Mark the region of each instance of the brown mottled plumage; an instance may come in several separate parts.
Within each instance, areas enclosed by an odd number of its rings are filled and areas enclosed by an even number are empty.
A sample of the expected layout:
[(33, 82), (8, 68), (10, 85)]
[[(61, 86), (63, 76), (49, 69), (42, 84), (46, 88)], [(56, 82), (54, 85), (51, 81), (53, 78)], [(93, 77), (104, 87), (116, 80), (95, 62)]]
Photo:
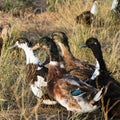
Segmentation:
[(41, 76), (45, 78), (46, 78), (45, 81), (46, 81), (48, 72), (48, 68), (44, 67), (43, 66), (42, 70), (37, 70), (39, 66), (38, 64), (27, 64), (26, 67), (26, 80), (27, 80), (29, 84), (33, 84), (36, 80), (37, 82), (37, 75)]
[[(61, 67), (60, 69), (60, 64), (58, 63), (59, 64), (55, 66), (49, 65), (48, 78), (48, 82), (49, 80), (48, 85), (48, 91), (50, 96), (54, 96), (54, 92), (58, 92), (59, 90), (59, 87), (57, 87), (57, 89), (58, 91), (54, 91), (54, 87), (53, 87), (56, 80), (63, 77), (63, 73)], [(52, 79), (52, 83), (51, 81)], [(54, 81), (54, 82), (53, 83), (53, 81)]]
[(83, 62), (76, 58), (75, 58), (71, 52), (68, 41), (68, 38), (65, 33), (61, 32), (53, 32), (52, 34), (52, 38), (56, 43), (59, 47), (59, 48), (61, 51), (61, 56), (63, 57), (65, 64), (66, 70), (69, 72), (71, 72), (69, 73), (78, 77), (82, 80), (86, 80), (90, 78), (92, 75), (94, 71), (94, 66), (87, 63), (88, 62)]

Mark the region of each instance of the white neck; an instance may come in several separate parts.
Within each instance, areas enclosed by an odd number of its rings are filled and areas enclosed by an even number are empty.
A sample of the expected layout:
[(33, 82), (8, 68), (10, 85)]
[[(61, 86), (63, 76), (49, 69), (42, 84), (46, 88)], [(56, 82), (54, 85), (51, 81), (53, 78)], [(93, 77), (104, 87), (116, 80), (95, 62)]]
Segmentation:
[(90, 11), (93, 15), (97, 15), (98, 11), (98, 7), (96, 1), (93, 3), (93, 5)]
[(36, 64), (40, 63), (40, 61), (38, 57), (36, 57), (36, 56), (31, 48), (26, 48), (24, 49), (26, 56), (26, 64), (27, 64), (31, 63)]
[(112, 7), (111, 5), (111, 10), (113, 10), (117, 7), (118, 3), (118, 0), (113, 0)]
[(94, 80), (100, 73), (100, 66), (98, 61), (97, 60), (96, 58), (96, 63), (95, 70), (91, 78), (91, 80)]

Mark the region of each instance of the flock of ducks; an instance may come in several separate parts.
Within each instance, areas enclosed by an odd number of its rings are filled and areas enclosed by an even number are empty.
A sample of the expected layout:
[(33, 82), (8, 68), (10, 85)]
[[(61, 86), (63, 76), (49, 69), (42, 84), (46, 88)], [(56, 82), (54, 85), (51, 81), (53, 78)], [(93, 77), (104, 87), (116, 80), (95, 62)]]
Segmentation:
[[(37, 45), (32, 46), (30, 41), (25, 38), (19, 38), (16, 42), (11, 48), (12, 49), (16, 47), (21, 48), (25, 51), (26, 56), (26, 60), (27, 74), (26, 72), (28, 82), (29, 82), (31, 89), (34, 95), (41, 99), (45, 94), (49, 94), (49, 99), (45, 100), (43, 98), (43, 103), (49, 105), (53, 105), (57, 103), (64, 107), (69, 111), (81, 113), (91, 112), (95, 110), (101, 106), (100, 100), (103, 98), (103, 104), (104, 106), (109, 108), (113, 105), (113, 109), (109, 110), (109, 116), (115, 116), (120, 117), (120, 111), (119, 113), (120, 103), (120, 83), (112, 77), (110, 73), (107, 69), (102, 53), (101, 46), (97, 38), (90, 38), (85, 41), (87, 42), (80, 47), (82, 48), (86, 47), (90, 48), (93, 53), (93, 54), (96, 59), (96, 66), (91, 65), (86, 62), (81, 61), (73, 56), (72, 51), (71, 53), (67, 35), (63, 32), (59, 31), (54, 31), (50, 36), (46, 36), (39, 39), (39, 42), (35, 44)], [(44, 49), (47, 53), (48, 57), (45, 62), (41, 63), (38, 57), (36, 56), (35, 51), (37, 49)], [(47, 68), (46, 64), (48, 64)], [(116, 103), (118, 104), (113, 104)]]
[[(37, 44), (33, 46), (31, 42), (27, 39), (23, 37), (17, 39), (15, 44), (9, 48), (12, 49), (17, 47), (24, 50), (26, 57), (26, 78), (34, 95), (38, 98), (43, 100), (43, 104), (51, 105), (55, 105), (57, 103), (64, 107), (69, 111), (81, 113), (91, 112), (99, 108), (103, 104), (106, 110), (108, 107), (109, 116), (114, 116), (120, 118), (120, 83), (112, 77), (110, 73), (107, 69), (102, 53), (101, 46), (97, 38), (92, 37), (86, 40), (86, 42), (81, 47), (82, 49), (86, 47), (90, 49), (96, 59), (96, 66), (80, 60), (74, 57), (70, 49), (67, 35), (61, 31), (54, 31), (51, 35), (40, 38)], [(87, 24), (91, 24), (93, 19), (95, 18), (98, 12), (97, 3), (95, 0), (90, 11), (86, 11), (76, 17), (76, 22), (80, 24), (83, 20)], [(48, 58), (42, 63), (39, 59), (35, 53), (35, 49), (43, 49), (48, 53)], [(119, 15), (119, 8), (116, 6), (120, 6), (120, 1), (114, 0), (112, 5), (111, 10), (116, 11)], [(43, 99), (43, 96), (47, 94), (49, 97), (49, 99)], [(2, 48), (2, 43), (0, 40), (0, 48)], [(101, 99), (104, 99), (102, 104)], [(111, 106), (113, 106), (112, 108), (111, 110)]]

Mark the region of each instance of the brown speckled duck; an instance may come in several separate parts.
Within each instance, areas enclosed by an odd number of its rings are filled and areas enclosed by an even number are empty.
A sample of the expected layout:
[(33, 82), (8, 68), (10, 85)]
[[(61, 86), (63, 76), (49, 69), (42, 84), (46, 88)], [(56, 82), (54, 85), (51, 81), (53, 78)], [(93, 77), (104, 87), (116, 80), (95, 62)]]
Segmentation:
[(64, 64), (65, 62), (66, 71), (67, 71), (71, 72), (69, 73), (76, 76), (82, 80), (84, 81), (92, 77), (95, 67), (94, 66), (87, 63), (88, 62), (83, 62), (78, 59), (74, 57), (70, 49), (68, 41), (68, 38), (64, 32), (56, 31), (54, 32), (53, 32), (51, 36), (54, 41), (55, 41), (61, 52), (60, 51), (62, 58), (63, 56)]

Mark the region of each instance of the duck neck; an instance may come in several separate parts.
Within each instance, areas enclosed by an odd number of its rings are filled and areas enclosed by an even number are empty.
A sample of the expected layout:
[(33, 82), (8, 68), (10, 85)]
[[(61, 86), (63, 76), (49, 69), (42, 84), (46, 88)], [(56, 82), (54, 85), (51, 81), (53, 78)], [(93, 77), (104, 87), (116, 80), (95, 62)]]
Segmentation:
[(93, 5), (90, 11), (92, 14), (96, 16), (98, 12), (98, 7), (96, 3), (93, 3)]
[(61, 60), (59, 56), (59, 52), (56, 50), (52, 48), (53, 49), (49, 50), (50, 63), (49, 64), (48, 78), (48, 81), (53, 80), (57, 80), (57, 79), (62, 77), (65, 70), (64, 66), (65, 65), (61, 64)]
[(57, 50), (58, 49), (54, 49), (54, 45), (53, 47), (52, 45), (50, 49), (46, 49), (47, 52), (49, 56), (51, 62), (52, 61), (58, 61), (59, 63), (59, 54)]
[(40, 63), (39, 58), (38, 60), (38, 56), (37, 58), (36, 56), (32, 49), (30, 48), (26, 48), (24, 49), (26, 56), (26, 64), (32, 63), (36, 64)]
[(75, 57), (73, 56), (69, 47), (70, 46), (65, 46), (64, 44), (60, 43), (59, 44), (60, 48), (62, 53), (62, 55), (65, 61), (67, 61), (72, 60), (70, 59)]
[(93, 50), (93, 53), (98, 62), (100, 66), (100, 71), (107, 71), (106, 65), (104, 60), (103, 57), (101, 49), (100, 49), (98, 50), (97, 51), (97, 52)]

